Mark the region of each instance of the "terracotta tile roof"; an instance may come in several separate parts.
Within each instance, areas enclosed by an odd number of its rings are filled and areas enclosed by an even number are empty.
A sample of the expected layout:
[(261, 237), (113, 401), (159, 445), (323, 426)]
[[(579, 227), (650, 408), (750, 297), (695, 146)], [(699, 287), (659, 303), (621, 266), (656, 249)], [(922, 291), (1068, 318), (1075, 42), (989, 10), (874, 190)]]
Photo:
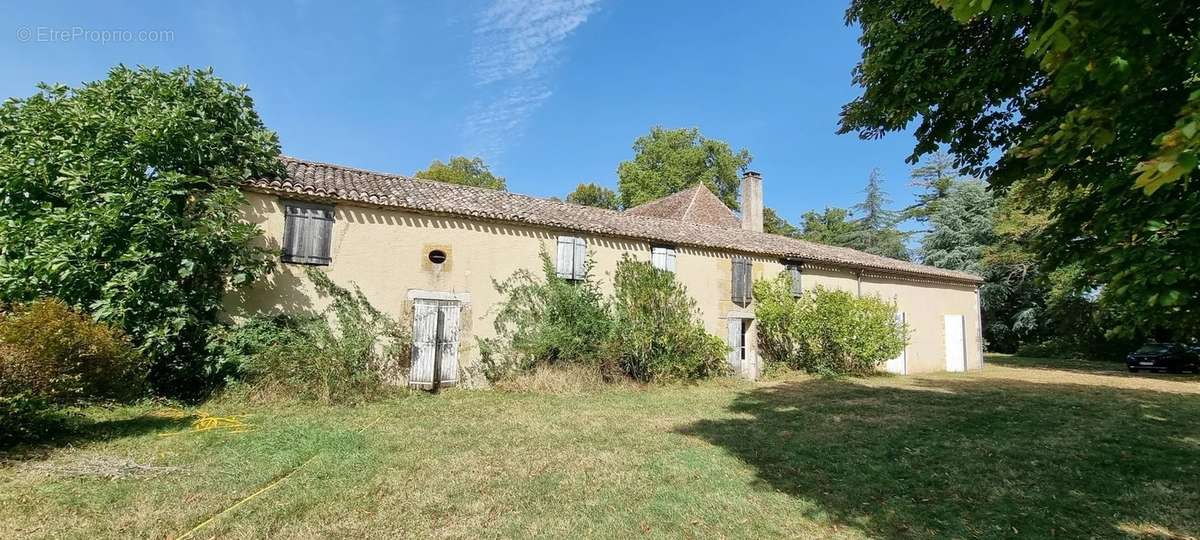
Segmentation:
[(782, 236), (684, 221), (632, 214), (544, 199), (502, 191), (456, 185), (287, 157), (283, 157), (288, 177), (280, 179), (255, 179), (245, 182), (248, 189), (301, 197), (330, 200), (519, 223), (676, 245), (710, 248), (800, 261), (805, 263), (942, 281), (976, 284), (982, 281), (978, 276), (873, 255), (846, 248), (829, 246)]
[(730, 229), (739, 229), (741, 225), (739, 220), (725, 204), (701, 182), (693, 187), (629, 209), (625, 213), (634, 215), (655, 217), (715, 226)]

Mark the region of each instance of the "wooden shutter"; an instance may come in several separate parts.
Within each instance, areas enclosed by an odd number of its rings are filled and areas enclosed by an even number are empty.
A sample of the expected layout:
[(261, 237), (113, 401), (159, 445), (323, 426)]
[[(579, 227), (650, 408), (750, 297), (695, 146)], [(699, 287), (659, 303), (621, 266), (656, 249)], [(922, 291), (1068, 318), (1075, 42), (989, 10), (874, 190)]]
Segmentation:
[(573, 255), (572, 278), (578, 280), (584, 279), (585, 272), (586, 250), (586, 245), (583, 238), (577, 237), (573, 239)]
[(732, 274), (731, 278), (732, 284), (731, 290), (732, 290), (731, 298), (735, 303), (746, 304), (750, 302), (751, 296), (751, 264), (748, 258), (741, 256), (735, 256), (732, 261)]
[(285, 214), (283, 256), (283, 261), (305, 264), (326, 265), (331, 262), (331, 252), (332, 232), (334, 221), (334, 211), (332, 206), (295, 202), (284, 202)]
[(803, 294), (802, 279), (802, 274), (801, 267), (797, 264), (791, 264), (787, 266), (791, 281), (791, 292), (794, 297), (798, 297)]
[[(409, 374), (409, 384), (414, 386), (431, 387), (434, 381), (434, 356), (440, 352), (440, 363), (437, 381), (443, 385), (457, 384), (458, 374), (459, 324), (461, 309), (460, 302), (428, 299), (416, 299), (413, 304), (413, 318), (411, 358), (411, 366)], [(438, 318), (440, 312), (442, 320), (441, 333), (438, 332)]]
[(586, 243), (583, 238), (567, 236), (559, 236), (557, 240), (556, 261), (556, 273), (558, 277), (571, 280), (583, 279), (585, 271), (586, 251)]
[(457, 383), (458, 371), (459, 321), (461, 308), (459, 302), (442, 301), (438, 308), (443, 316), (443, 324), (442, 333), (437, 336), (437, 346), (441, 351), (441, 358), (439, 380), (442, 384), (451, 385)]
[(735, 373), (741, 373), (741, 365), (745, 347), (743, 329), (743, 320), (738, 318), (730, 318), (727, 320), (728, 328), (727, 343), (729, 347), (727, 358), (728, 363)]
[(574, 242), (572, 237), (563, 236), (559, 236), (557, 242), (556, 275), (561, 278), (570, 279), (573, 277), (573, 268)]
[(413, 305), (413, 341), (411, 349), (412, 361), (408, 382), (412, 385), (432, 385), (433, 379), (433, 368), (435, 349), (438, 339), (436, 328), (438, 305), (436, 301), (417, 299)]
[(651, 261), (653, 266), (658, 269), (673, 272), (676, 270), (676, 253), (674, 247), (652, 247), (652, 254)]

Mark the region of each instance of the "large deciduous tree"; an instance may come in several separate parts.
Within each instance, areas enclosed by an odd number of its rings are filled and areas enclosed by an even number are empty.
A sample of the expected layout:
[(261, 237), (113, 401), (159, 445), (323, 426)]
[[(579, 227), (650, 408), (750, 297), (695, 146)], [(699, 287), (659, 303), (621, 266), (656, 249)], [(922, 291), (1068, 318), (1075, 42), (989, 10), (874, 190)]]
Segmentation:
[(621, 162), (618, 168), (619, 188), (623, 207), (630, 208), (683, 190), (702, 182), (731, 209), (737, 209), (741, 175), (753, 158), (746, 149), (735, 151), (724, 141), (705, 138), (696, 128), (668, 129), (656, 126), (646, 135), (638, 138), (633, 145), (635, 155), (632, 160)]
[(873, 139), (916, 123), (912, 162), (944, 145), (969, 174), (986, 175), (993, 188), (1003, 191), (1022, 181), (1028, 183), (1030, 212), (1047, 215), (1047, 224), (1032, 246), (1044, 268), (1074, 267), (1082, 281), (1131, 314), (1125, 324), (1144, 327), (1163, 326), (1185, 332), (1200, 324), (1200, 242), (1196, 209), (1200, 207), (1200, 192), (1194, 185), (1200, 129), (1200, 4), (1192, 0), (1139, 0), (1117, 1), (1047, 0), (1028, 2), (1021, 0), (854, 0), (847, 12), (847, 22), (862, 27), (863, 56), (853, 80), (864, 88), (863, 94), (843, 108), (840, 130)]
[(87, 310), (96, 318), (124, 329), (154, 362), (150, 377), (160, 392), (187, 395), (205, 389), (203, 350), (208, 329), (215, 322), (222, 297), (231, 286), (247, 285), (270, 267), (266, 251), (250, 246), (260, 231), (241, 219), (239, 181), (282, 174), (277, 136), (263, 125), (246, 90), (216, 78), (211, 71), (180, 68), (171, 72), (118, 66), (105, 79), (75, 87), (44, 84), (29, 98), (7, 100), (0, 108), (0, 301), (20, 301), (50, 296)]
[(617, 194), (612, 190), (593, 182), (579, 184), (574, 191), (567, 195), (566, 201), (571, 203), (613, 210), (620, 210), (619, 198)]
[(419, 178), (454, 184), (500, 190), (506, 190), (506, 179), (492, 173), (486, 163), (479, 157), (469, 158), (461, 156), (453, 156), (445, 164), (439, 160), (434, 160), (427, 169), (415, 172), (414, 176)]
[(801, 230), (782, 217), (772, 208), (766, 207), (763, 211), (763, 230), (767, 233), (796, 238), (801, 237)]
[(844, 208), (827, 207), (823, 212), (808, 211), (802, 217), (801, 231), (799, 237), (806, 240), (834, 246), (851, 247), (857, 228), (855, 222), (850, 219), (850, 213)]

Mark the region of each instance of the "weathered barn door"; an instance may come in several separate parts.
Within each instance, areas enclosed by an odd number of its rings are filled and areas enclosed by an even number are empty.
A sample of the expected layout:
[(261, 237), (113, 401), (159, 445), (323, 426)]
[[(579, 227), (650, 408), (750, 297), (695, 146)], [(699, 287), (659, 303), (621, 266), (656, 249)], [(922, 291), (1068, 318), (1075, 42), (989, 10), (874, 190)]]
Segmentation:
[[(885, 368), (887, 372), (901, 375), (906, 373), (906, 362), (907, 344), (897, 357), (891, 359), (886, 362)], [(904, 328), (905, 320), (905, 313), (899, 311), (895, 313), (895, 322), (898, 329)]]
[(965, 359), (965, 340), (964, 317), (960, 315), (945, 315), (945, 325), (946, 371), (953, 372), (966, 372)]
[[(461, 308), (459, 302), (451, 300), (415, 299), (413, 303), (413, 332), (412, 363), (409, 376), (409, 385), (430, 388), (438, 386), (454, 385), (457, 381), (458, 369), (459, 319)], [(437, 366), (438, 376), (434, 377), (435, 365)]]
[(728, 362), (735, 374), (741, 374), (744, 359), (745, 359), (747, 319), (731, 317), (728, 320), (728, 344), (730, 348), (728, 355)]

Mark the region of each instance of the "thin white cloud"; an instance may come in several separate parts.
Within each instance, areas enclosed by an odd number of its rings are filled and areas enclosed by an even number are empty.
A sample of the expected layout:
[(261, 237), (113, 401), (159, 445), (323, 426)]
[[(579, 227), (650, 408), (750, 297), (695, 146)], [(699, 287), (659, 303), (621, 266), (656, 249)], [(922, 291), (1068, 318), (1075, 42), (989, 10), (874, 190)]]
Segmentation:
[(502, 153), (505, 143), (519, 137), (527, 120), (552, 93), (546, 79), (551, 69), (561, 60), (562, 46), (567, 37), (594, 13), (599, 0), (496, 0), (479, 16), (471, 56), (471, 68), (478, 87), (485, 97), (475, 104), (464, 130), (472, 151), (494, 161)]

